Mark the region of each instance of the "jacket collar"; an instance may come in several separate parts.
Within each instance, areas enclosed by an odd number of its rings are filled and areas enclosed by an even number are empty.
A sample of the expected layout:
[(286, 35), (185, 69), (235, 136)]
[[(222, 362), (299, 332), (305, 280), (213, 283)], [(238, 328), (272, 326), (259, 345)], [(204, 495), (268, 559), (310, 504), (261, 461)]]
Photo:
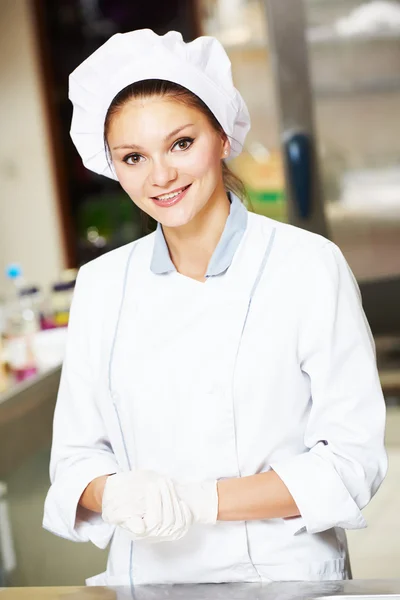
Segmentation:
[[(248, 212), (246, 208), (237, 196), (230, 192), (228, 195), (231, 203), (230, 210), (221, 238), (212, 256), (207, 269), (206, 277), (211, 277), (220, 275), (226, 271), (230, 266), (236, 251), (241, 241), (247, 226)], [(153, 274), (166, 274), (170, 272), (177, 271), (170, 257), (168, 247), (163, 232), (161, 224), (158, 223), (156, 231), (152, 258), (150, 267)]]

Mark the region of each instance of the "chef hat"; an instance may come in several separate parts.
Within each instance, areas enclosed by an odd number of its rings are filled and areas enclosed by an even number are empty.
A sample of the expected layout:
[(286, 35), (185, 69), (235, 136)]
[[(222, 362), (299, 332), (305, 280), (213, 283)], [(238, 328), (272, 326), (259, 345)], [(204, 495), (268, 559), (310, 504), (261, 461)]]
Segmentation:
[(227, 135), (231, 144), (231, 159), (241, 152), (246, 135), (250, 127), (250, 118), (245, 102), (233, 84), (230, 61), (223, 47), (215, 38), (206, 36), (200, 37), (189, 43), (184, 42), (180, 33), (173, 30), (160, 37), (149, 28), (113, 36), (72, 72), (69, 79), (69, 97), (73, 105), (73, 114), (71, 128), (71, 137), (86, 167), (94, 172), (116, 179), (115, 175), (109, 166), (104, 146), (104, 123), (109, 106), (116, 95), (129, 84), (148, 79), (167, 80), (181, 85), (199, 97), (210, 109)]

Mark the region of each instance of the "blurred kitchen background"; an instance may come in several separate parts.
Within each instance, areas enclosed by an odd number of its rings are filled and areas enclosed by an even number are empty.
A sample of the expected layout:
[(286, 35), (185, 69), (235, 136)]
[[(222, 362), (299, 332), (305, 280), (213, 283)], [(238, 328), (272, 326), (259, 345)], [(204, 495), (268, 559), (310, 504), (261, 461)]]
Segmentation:
[(400, 1), (393, 0), (131, 0), (0, 0), (0, 585), (80, 585), (89, 576), (103, 570), (107, 554), (88, 544), (75, 544), (52, 536), (41, 528), (43, 501), (49, 485), (48, 468), (52, 417), (60, 373), (68, 315), (77, 269), (81, 264), (146, 233), (138, 210), (115, 182), (86, 171), (69, 138), (71, 108), (68, 98), (68, 73), (114, 33), (149, 27), (161, 35), (171, 29), (180, 30), (187, 41), (205, 33), (222, 41), (232, 61), (234, 79), (249, 107), (253, 125), (243, 153), (231, 165), (246, 183), (250, 210), (323, 234), (340, 246), (360, 284), (364, 305), (375, 339), (379, 370), (388, 410), (387, 441), (390, 464), (387, 479), (365, 512), (369, 528), (349, 533), (353, 574), (357, 578), (399, 577), (400, 573), (400, 518), (398, 509), (400, 492)]

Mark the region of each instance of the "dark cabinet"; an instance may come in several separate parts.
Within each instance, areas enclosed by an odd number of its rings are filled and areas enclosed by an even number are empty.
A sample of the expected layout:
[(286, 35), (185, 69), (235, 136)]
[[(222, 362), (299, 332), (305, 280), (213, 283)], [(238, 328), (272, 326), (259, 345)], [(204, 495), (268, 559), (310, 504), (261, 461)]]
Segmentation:
[(82, 61), (114, 34), (144, 28), (150, 28), (160, 35), (170, 30), (180, 31), (187, 42), (198, 35), (194, 0), (147, 0), (141, 3), (134, 0), (36, 0), (34, 4), (45, 95), (49, 117), (52, 150), (54, 159), (65, 245), (69, 266), (78, 266), (105, 252), (129, 242), (148, 232), (155, 225), (145, 223), (139, 210), (116, 182), (88, 171), (83, 165), (69, 135), (72, 107), (68, 99), (68, 76)]

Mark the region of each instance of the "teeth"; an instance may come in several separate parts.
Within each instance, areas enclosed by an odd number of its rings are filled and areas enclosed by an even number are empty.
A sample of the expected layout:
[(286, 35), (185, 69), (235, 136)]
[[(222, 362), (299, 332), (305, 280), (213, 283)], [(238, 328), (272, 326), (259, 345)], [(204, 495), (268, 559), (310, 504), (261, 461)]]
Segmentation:
[(184, 191), (185, 188), (184, 188), (179, 191), (174, 193), (167, 194), (162, 196), (159, 196), (155, 199), (159, 200), (164, 201), (171, 199), (175, 197)]

